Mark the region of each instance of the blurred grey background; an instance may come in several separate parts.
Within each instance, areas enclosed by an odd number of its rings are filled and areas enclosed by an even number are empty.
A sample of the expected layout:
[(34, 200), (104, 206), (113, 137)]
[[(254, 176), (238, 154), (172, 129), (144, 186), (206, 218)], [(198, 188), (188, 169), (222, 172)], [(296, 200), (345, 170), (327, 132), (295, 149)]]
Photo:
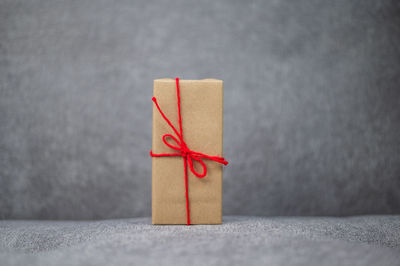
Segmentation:
[(213, 1), (72, 1), (28, 1), (0, 0), (0, 219), (89, 219), (151, 216), (151, 160), (148, 154), (151, 147), (152, 82), (154, 78), (178, 76), (183, 79), (221, 78), (225, 83), (225, 114), (224, 151), (231, 164), (224, 171), (224, 215), (328, 215), (389, 214), (400, 213), (400, 7), (398, 1), (316, 1)]

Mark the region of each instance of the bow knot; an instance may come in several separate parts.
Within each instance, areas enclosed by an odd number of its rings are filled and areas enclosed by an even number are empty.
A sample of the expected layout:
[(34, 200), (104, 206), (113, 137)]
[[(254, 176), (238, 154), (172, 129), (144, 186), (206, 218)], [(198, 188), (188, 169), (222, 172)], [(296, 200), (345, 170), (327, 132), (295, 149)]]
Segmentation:
[[(192, 150), (188, 148), (186, 143), (184, 141), (180, 141), (171, 134), (165, 134), (162, 138), (165, 145), (179, 152), (180, 153), (172, 153), (154, 154), (151, 150), (150, 154), (154, 157), (171, 156), (180, 156), (186, 159), (188, 164), (191, 171), (196, 177), (201, 178), (205, 177), (207, 173), (207, 168), (203, 160), (205, 158), (222, 164), (227, 165), (228, 163), (223, 157), (211, 156), (206, 155)], [(201, 166), (203, 170), (200, 174), (194, 167), (194, 162), (198, 162)], [(172, 144), (168, 142), (168, 138), (172, 139), (176, 145)]]

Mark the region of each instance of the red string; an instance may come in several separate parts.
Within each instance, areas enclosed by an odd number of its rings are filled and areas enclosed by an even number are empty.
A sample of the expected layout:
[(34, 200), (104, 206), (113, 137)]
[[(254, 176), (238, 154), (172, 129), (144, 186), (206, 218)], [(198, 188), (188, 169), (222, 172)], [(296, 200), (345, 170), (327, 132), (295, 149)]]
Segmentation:
[[(187, 225), (190, 225), (190, 212), (189, 205), (188, 184), (188, 180), (187, 167), (189, 164), (189, 168), (194, 175), (199, 178), (205, 177), (207, 173), (207, 168), (203, 160), (203, 159), (207, 159), (226, 165), (229, 163), (222, 157), (214, 156), (210, 156), (202, 153), (193, 151), (188, 148), (183, 138), (182, 123), (181, 111), (180, 104), (180, 99), (179, 78), (176, 78), (177, 100), (179, 123), (179, 133), (177, 130), (172, 124), (162, 111), (155, 97), (152, 98), (152, 100), (155, 104), (158, 110), (164, 119), (172, 129), (178, 138), (179, 139), (175, 138), (172, 134), (165, 134), (162, 138), (165, 145), (179, 152), (172, 153), (168, 153), (154, 154), (151, 150), (149, 154), (153, 157), (180, 156), (183, 158), (185, 177), (185, 191), (186, 203), (187, 221)], [(199, 162), (203, 170), (201, 174), (195, 170), (193, 165), (194, 161)], [(171, 138), (175, 142), (176, 146), (171, 144), (167, 140), (167, 138)]]

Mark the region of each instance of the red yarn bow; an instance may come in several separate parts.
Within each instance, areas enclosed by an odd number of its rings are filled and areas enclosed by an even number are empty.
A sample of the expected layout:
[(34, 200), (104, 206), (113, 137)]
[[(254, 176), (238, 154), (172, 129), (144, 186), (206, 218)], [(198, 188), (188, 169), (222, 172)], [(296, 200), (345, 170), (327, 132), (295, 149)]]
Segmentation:
[[(177, 130), (172, 124), (162, 111), (157, 102), (156, 98), (154, 96), (152, 99), (160, 113), (164, 119), (173, 130), (177, 136), (178, 136), (179, 140), (170, 134), (165, 134), (162, 138), (164, 143), (169, 147), (179, 152), (176, 153), (167, 153), (155, 154), (150, 151), (150, 155), (153, 157), (176, 156), (182, 156), (184, 164), (185, 180), (185, 193), (186, 199), (187, 221), (187, 225), (190, 225), (190, 212), (189, 207), (188, 186), (188, 182), (187, 165), (189, 165), (190, 170), (196, 177), (201, 178), (205, 177), (207, 173), (207, 168), (203, 160), (203, 159), (207, 159), (226, 165), (229, 163), (222, 157), (214, 156), (210, 156), (202, 153), (193, 151), (188, 148), (183, 138), (181, 113), (180, 104), (179, 78), (176, 78), (177, 100), (179, 120), (179, 133)], [(195, 170), (193, 164), (193, 160), (199, 162), (203, 169), (203, 173), (199, 173)], [(168, 143), (167, 138), (172, 138), (177, 146)]]

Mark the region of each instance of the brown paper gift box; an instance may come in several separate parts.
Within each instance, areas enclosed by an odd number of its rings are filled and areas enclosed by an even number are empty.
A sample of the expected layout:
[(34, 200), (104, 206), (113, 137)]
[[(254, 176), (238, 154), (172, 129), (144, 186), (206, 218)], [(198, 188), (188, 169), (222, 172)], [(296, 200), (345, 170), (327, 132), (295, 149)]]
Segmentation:
[[(223, 150), (223, 81), (214, 79), (205, 79), (201, 80), (179, 80), (183, 138), (190, 150), (213, 156), (222, 156)], [(185, 189), (185, 178), (183, 158), (179, 156), (174, 157), (152, 157), (152, 224), (186, 224), (187, 220)], [(191, 224), (222, 224), (222, 164), (204, 158), (207, 169), (207, 175), (203, 178), (198, 178), (188, 169), (188, 188)], [(174, 126), (179, 132), (176, 83), (175, 79), (155, 79), (153, 94), (162, 110)], [(164, 134), (176, 135), (153, 104), (153, 121), (152, 152), (157, 154), (177, 152), (164, 144), (162, 138)], [(201, 172), (201, 167), (194, 162), (194, 167)]]

